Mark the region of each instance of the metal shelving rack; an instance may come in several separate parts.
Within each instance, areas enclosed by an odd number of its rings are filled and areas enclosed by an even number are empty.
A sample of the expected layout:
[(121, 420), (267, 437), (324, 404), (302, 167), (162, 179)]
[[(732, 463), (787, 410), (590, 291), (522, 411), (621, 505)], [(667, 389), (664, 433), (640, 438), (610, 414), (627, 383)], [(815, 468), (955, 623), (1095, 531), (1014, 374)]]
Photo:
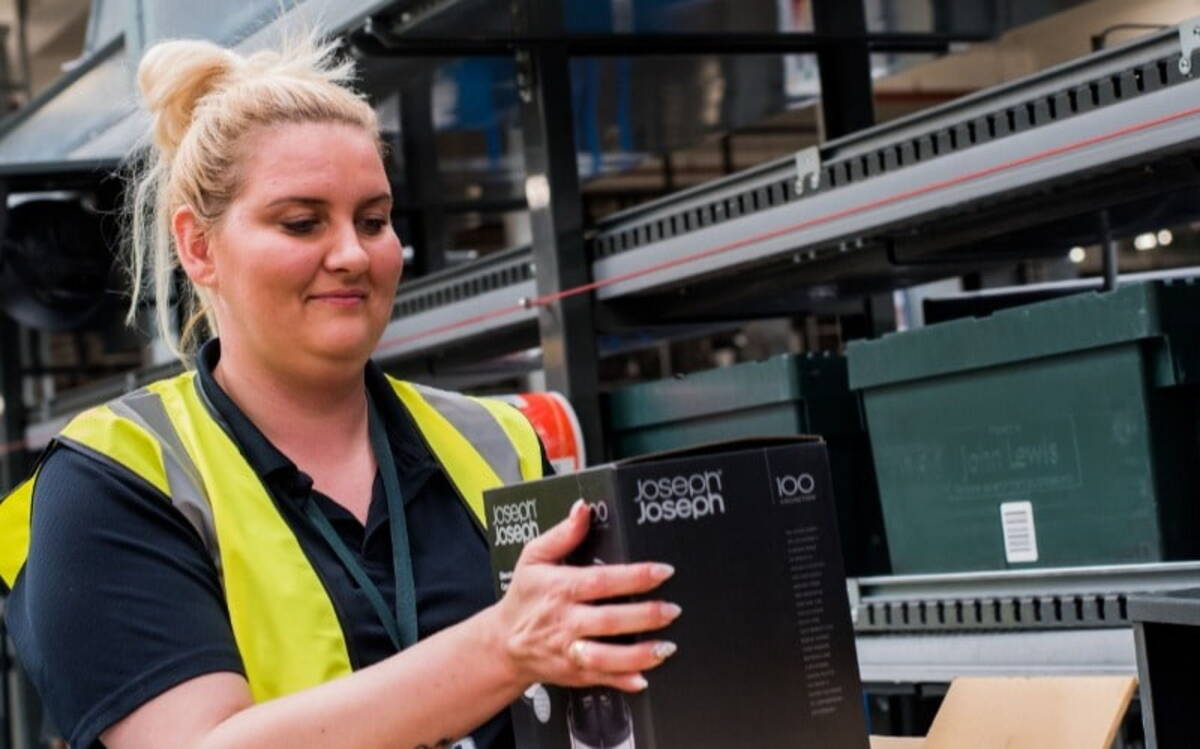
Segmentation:
[(1126, 606), (1128, 595), (1198, 587), (1200, 583), (1200, 561), (1158, 564), (1105, 566), (996, 572), (865, 578), (850, 581), (851, 600), (859, 639), (859, 654), (864, 680), (871, 682), (941, 682), (958, 675), (1077, 675), (1101, 673), (1136, 674), (1134, 643)]
[[(899, 120), (844, 136), (815, 149), (620, 213), (600, 223), (586, 239), (599, 323), (614, 331), (644, 324), (752, 317), (819, 308), (833, 300), (886, 290), (1015, 257), (993, 238), (1195, 185), (1198, 175), (1190, 157), (1200, 151), (1195, 107), (1200, 83), (1191, 77), (1193, 25), (1187, 25)], [(851, 580), (864, 680), (875, 683), (945, 682), (957, 675), (1131, 673), (1137, 670), (1124, 602), (1128, 593), (1193, 586), (1200, 582), (1200, 563)], [(380, 358), (397, 363), (476, 344), (482, 335), (503, 349), (506, 335), (528, 334), (538, 316), (533, 305), (536, 251), (517, 249), (493, 263), (445, 272), (400, 292), (394, 328), (411, 333), (386, 344)], [(476, 320), (457, 328), (452, 320)]]
[[(656, 309), (655, 322), (768, 315), (818, 305), (830, 299), (893, 288), (998, 261), (994, 254), (971, 247), (983, 236), (1012, 233), (1015, 214), (1028, 227), (1103, 208), (1124, 200), (1169, 192), (1196, 181), (1196, 170), (1180, 156), (1196, 146), (1196, 114), (1187, 105), (1200, 89), (1197, 81), (1180, 73), (1179, 30), (1044, 71), (1036, 76), (826, 144), (815, 153), (775, 162), (609, 217), (587, 239), (596, 298), (609, 325), (637, 325)], [(490, 263), (460, 267), (400, 290), (395, 327), (434, 333), (400, 340), (380, 353), (391, 361), (417, 357), (430, 350), (452, 348), (532, 321), (521, 301), (532, 299), (533, 249), (506, 252), (501, 271)], [(446, 331), (448, 321), (488, 317), (487, 321)], [(948, 234), (944, 229), (957, 223), (971, 226)], [(682, 289), (701, 300), (680, 299)], [(1001, 260), (1011, 262), (1022, 255), (1008, 253)]]
[[(868, 127), (870, 83), (823, 34), (856, 29), (860, 54), (889, 42), (866, 34), (859, 8), (839, 17), (818, 19), (818, 31), (787, 43), (815, 50), (823, 66), (859, 77), (827, 115), (827, 127), (840, 134), (819, 147), (613, 215), (587, 231), (582, 224), (565, 74), (574, 41), (562, 32), (561, 7), (549, 0), (528, 0), (512, 34), (454, 48), (464, 54), (509, 50), (530, 83), (522, 92), (534, 243), (403, 283), (377, 356), (389, 368), (420, 373), (432, 361), (479, 359), (542, 344), (548, 383), (571, 397), (582, 416), (592, 454), (602, 454), (594, 332), (638, 329), (642, 326), (735, 320), (819, 310), (928, 280), (1062, 251), (1061, 226), (1103, 241), (1108, 224), (1104, 211), (1135, 201), (1162, 200), (1200, 184), (1200, 79), (1193, 77), (1200, 26), (1192, 22), (878, 127)], [(851, 581), (864, 679), (870, 682), (941, 682), (959, 674), (1132, 672), (1136, 666), (1123, 600), (1130, 593), (1200, 585), (1200, 562), (1011, 573), (874, 578)], [(414, 32), (480, 2), (324, 2), (332, 27), (372, 54), (431, 55), (446, 48)], [(0, 176), (12, 185), (54, 183), (55, 175), (86, 176), (130, 142), (141, 123), (132, 110), (52, 169), (44, 164), (0, 165)], [(72, 413), (162, 372), (133, 373), (47, 404), (30, 416), (24, 435), (28, 449), (37, 450)], [(1034, 230), (1060, 231), (1051, 242), (1014, 246)], [(770, 40), (739, 40), (745, 48), (771, 48)], [(680, 38), (688, 50), (705, 49), (702, 39)], [(38, 127), (36, 110), (14, 128)], [(0, 131), (0, 157), (12, 131)], [(11, 375), (4, 384), (5, 396), (15, 395)]]

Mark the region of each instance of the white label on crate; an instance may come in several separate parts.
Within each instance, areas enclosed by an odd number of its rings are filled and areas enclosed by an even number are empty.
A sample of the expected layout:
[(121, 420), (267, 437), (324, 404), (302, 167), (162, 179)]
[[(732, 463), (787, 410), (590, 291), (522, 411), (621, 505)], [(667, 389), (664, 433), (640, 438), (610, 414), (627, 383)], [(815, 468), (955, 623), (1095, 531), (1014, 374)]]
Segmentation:
[(1001, 503), (1000, 511), (1006, 558), (1009, 563), (1029, 563), (1038, 561), (1038, 549), (1032, 502), (1026, 501)]

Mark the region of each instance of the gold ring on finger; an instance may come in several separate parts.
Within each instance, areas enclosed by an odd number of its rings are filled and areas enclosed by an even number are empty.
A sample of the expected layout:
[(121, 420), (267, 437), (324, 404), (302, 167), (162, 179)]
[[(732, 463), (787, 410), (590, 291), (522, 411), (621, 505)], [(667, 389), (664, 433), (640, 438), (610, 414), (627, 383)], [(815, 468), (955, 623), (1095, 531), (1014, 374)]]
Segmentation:
[(584, 659), (587, 642), (582, 639), (576, 639), (570, 643), (567, 650), (569, 659), (578, 666), (582, 668), (584, 665)]

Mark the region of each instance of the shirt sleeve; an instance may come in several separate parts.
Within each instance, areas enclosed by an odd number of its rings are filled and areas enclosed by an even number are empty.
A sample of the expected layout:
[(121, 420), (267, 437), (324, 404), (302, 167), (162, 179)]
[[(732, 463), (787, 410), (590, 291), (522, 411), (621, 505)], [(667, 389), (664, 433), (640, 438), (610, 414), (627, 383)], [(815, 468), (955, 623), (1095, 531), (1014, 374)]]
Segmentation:
[(44, 461), (35, 487), (29, 556), (6, 605), (6, 621), (19, 658), (33, 682), (52, 720), (74, 749), (100, 748), (99, 734), (144, 703), (181, 682), (212, 672), (245, 672), (231, 630), (218, 575), (196, 532), (159, 491), (123, 470), (69, 448), (58, 447)]

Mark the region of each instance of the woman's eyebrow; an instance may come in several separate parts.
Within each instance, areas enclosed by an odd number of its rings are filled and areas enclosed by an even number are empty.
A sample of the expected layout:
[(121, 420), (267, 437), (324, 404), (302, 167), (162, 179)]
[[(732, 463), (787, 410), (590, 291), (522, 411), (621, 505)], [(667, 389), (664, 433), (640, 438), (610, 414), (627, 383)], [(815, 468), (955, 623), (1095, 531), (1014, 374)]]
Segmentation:
[[(273, 207), (280, 204), (295, 203), (319, 207), (328, 205), (329, 201), (323, 198), (299, 195), (281, 197), (271, 201), (266, 206)], [(390, 203), (392, 199), (392, 194), (385, 192), (374, 195), (363, 200), (358, 204), (361, 206), (373, 205), (377, 203), (384, 202)]]
[(378, 203), (390, 203), (392, 200), (392, 194), (385, 192), (373, 196), (361, 201), (360, 206), (366, 206)]
[(289, 203), (297, 203), (306, 205), (319, 206), (325, 205), (329, 202), (321, 198), (304, 196), (284, 196), (271, 201), (266, 205), (269, 207)]

